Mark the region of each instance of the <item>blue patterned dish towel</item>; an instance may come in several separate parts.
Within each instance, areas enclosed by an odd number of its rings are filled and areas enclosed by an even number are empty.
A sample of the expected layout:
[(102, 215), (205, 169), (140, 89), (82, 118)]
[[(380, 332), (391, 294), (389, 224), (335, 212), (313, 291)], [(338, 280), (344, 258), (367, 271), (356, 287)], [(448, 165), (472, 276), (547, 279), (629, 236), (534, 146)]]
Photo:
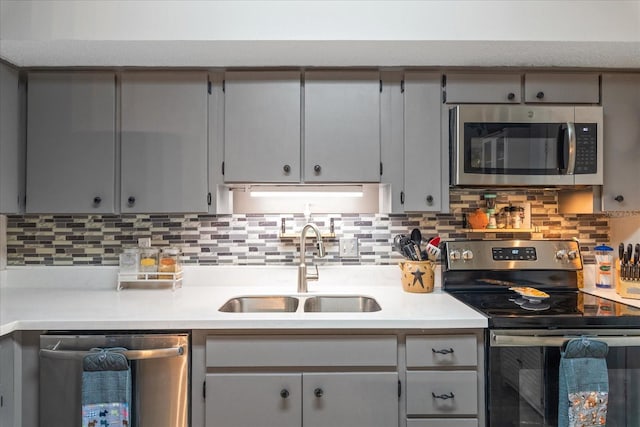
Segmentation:
[(98, 348), (93, 350), (83, 358), (82, 391), (82, 427), (102, 427), (129, 426), (130, 420), (130, 415), (129, 411), (131, 399), (131, 372), (128, 360), (122, 352), (125, 348)]
[(558, 427), (581, 427), (606, 426), (609, 388), (606, 358), (608, 351), (608, 347), (606, 343), (584, 337), (568, 340), (562, 348), (559, 375), (559, 398)]

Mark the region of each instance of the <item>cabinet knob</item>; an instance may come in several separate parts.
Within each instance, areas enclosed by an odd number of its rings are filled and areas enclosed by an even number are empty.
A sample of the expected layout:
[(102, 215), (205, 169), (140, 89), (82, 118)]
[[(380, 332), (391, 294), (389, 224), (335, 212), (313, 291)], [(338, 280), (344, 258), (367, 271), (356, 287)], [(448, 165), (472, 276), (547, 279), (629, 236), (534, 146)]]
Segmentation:
[(286, 163), (283, 167), (283, 171), (287, 174), (289, 174), (291, 170), (291, 166), (287, 164)]
[(618, 195), (613, 199), (618, 202), (622, 202), (624, 201), (624, 197), (622, 195)]
[(315, 173), (318, 174), (321, 172), (321, 166), (319, 165), (315, 165), (314, 168)]
[(290, 393), (289, 392), (287, 389), (282, 389), (280, 392), (280, 396), (284, 399), (288, 398)]
[(507, 99), (511, 101), (515, 99), (515, 94), (512, 92), (510, 92), (509, 94), (508, 92)]
[(95, 205), (101, 205), (99, 204), (103, 201), (102, 200), (100, 196), (96, 196), (95, 198), (94, 196), (93, 203)]
[(314, 395), (319, 398), (323, 396), (324, 393), (322, 389), (320, 388), (316, 388), (314, 391)]
[(130, 196), (127, 200), (129, 206), (133, 206), (135, 204), (136, 198), (132, 196)]
[(426, 200), (427, 204), (431, 205), (433, 203), (434, 199), (432, 195), (427, 195)]
[(536, 96), (537, 99), (543, 99), (544, 97), (544, 92), (541, 91), (537, 93)]

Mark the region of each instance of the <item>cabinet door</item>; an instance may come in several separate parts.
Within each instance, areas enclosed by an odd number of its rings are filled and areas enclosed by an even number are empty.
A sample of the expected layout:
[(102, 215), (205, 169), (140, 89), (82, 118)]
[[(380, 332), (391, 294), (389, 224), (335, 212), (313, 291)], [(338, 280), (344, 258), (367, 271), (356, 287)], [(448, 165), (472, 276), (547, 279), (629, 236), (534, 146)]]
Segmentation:
[(304, 181), (309, 182), (380, 182), (380, 79), (378, 71), (362, 72), (357, 71), (325, 72), (305, 72), (304, 155)]
[(299, 72), (230, 72), (225, 74), (225, 87), (224, 102), (225, 106), (224, 131), (224, 174), (225, 182), (300, 182), (300, 152), (301, 84)]
[(303, 373), (303, 427), (391, 427), (398, 426), (399, 407), (398, 400), (398, 375), (394, 372), (361, 372), (357, 373)]
[(122, 76), (121, 113), (122, 132), (121, 139), (121, 209), (122, 213), (145, 212), (207, 212), (207, 154), (208, 80), (206, 71), (179, 72), (126, 72)]
[(21, 107), (23, 103), (20, 96), (21, 88), (18, 71), (0, 62), (0, 213), (19, 213), (23, 210), (24, 188), (24, 142), (23, 138), (24, 132), (21, 132)]
[(113, 213), (115, 208), (115, 75), (109, 72), (34, 72), (29, 74), (27, 113), (27, 198), (26, 211), (30, 213)]
[(205, 426), (212, 427), (300, 427), (302, 416), (301, 374), (297, 373), (285, 374), (244, 374), (206, 374), (206, 391)]
[(527, 73), (525, 76), (525, 102), (530, 103), (590, 103), (595, 104), (599, 103), (599, 75), (595, 73)]
[(440, 211), (442, 207), (441, 189), (442, 185), (441, 176), (441, 97), (440, 74), (434, 73), (416, 73), (405, 73), (404, 108), (405, 112), (404, 133), (404, 211)]
[(636, 170), (640, 164), (640, 98), (640, 73), (611, 73), (602, 75), (602, 101), (604, 116), (604, 182), (602, 196), (604, 210), (640, 210), (640, 193), (637, 187), (637, 181), (632, 172)]
[(516, 104), (521, 102), (521, 75), (516, 73), (483, 74), (481, 73), (452, 73), (446, 75), (446, 102), (451, 104), (462, 103), (511, 103)]
[(0, 339), (0, 372), (0, 427), (10, 427), (16, 425), (14, 422), (15, 395), (14, 384), (14, 356), (13, 339), (10, 335)]

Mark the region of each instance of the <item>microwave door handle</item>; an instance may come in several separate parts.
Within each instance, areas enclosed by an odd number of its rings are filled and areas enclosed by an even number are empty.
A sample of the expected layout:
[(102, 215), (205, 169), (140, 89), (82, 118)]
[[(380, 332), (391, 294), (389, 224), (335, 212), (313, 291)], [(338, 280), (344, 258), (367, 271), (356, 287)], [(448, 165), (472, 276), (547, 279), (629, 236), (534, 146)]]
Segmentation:
[(577, 145), (575, 127), (575, 123), (571, 122), (567, 122), (567, 131), (568, 153), (568, 161), (565, 175), (573, 175), (575, 170), (576, 159), (577, 151)]

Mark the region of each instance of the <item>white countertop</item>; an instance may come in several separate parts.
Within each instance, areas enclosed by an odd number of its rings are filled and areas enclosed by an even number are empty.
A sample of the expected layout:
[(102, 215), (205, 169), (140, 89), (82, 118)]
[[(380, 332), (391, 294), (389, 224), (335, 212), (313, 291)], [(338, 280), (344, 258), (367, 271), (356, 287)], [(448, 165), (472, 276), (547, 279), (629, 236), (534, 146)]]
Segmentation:
[(407, 293), (402, 290), (398, 266), (319, 266), (320, 281), (309, 283), (309, 294), (356, 294), (374, 297), (383, 309), (370, 313), (222, 313), (217, 309), (230, 298), (242, 295), (296, 295), (297, 270), (295, 266), (262, 267), (246, 266), (185, 267), (183, 287), (173, 291), (169, 289), (138, 289), (130, 288), (116, 291), (117, 267), (8, 267), (6, 271), (0, 273), (0, 336), (19, 330), (192, 329), (430, 329), (487, 328), (487, 318), (442, 291), (439, 286), (439, 273), (436, 272), (436, 289), (431, 293)]

